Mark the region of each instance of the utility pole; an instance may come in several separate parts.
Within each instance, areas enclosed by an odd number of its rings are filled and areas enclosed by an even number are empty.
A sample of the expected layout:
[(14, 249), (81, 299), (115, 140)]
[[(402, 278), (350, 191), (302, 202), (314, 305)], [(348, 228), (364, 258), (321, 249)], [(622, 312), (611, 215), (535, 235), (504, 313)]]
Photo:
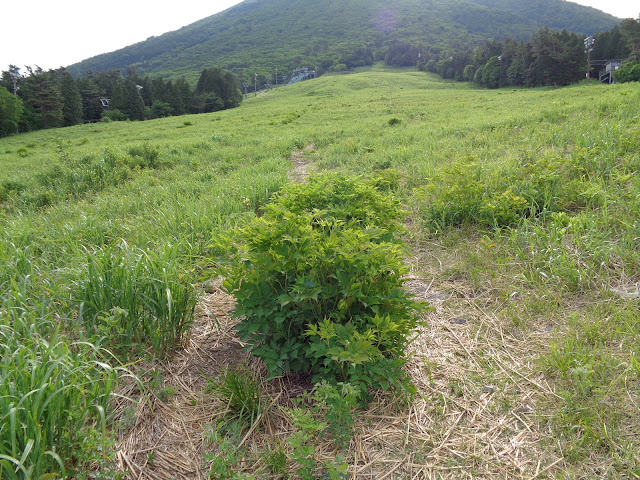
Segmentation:
[(592, 36), (590, 36), (584, 39), (585, 53), (589, 54), (588, 55), (588, 67), (586, 75), (587, 81), (588, 84), (590, 81), (591, 59), (591, 53), (594, 49), (595, 41), (597, 40)]
[(255, 73), (254, 76), (254, 97), (257, 97), (257, 73)]
[[(17, 104), (18, 100), (17, 95), (17, 91), (19, 88), (17, 85), (17, 78), (19, 77), (19, 73), (17, 68), (14, 70), (10, 70), (10, 74), (12, 78), (14, 99), (16, 110), (17, 108)], [(16, 134), (20, 133), (19, 132), (19, 125), (17, 121), (16, 123)]]
[(247, 99), (248, 99), (248, 91), (249, 83), (244, 82), (242, 83), (244, 90), (244, 98)]
[(277, 91), (278, 85), (278, 70), (276, 66), (275, 71), (275, 87)]

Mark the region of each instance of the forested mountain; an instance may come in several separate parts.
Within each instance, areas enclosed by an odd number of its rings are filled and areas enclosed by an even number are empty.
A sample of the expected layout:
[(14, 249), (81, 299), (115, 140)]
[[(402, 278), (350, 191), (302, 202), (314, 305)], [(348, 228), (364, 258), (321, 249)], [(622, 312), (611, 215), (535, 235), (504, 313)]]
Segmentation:
[(395, 0), (391, 2), (384, 0), (246, 0), (232, 8), (179, 29), (108, 54), (99, 55), (68, 67), (71, 74), (80, 75), (92, 70), (122, 69), (133, 64), (141, 73), (176, 78), (185, 75), (192, 83), (204, 68), (216, 65), (233, 71), (243, 80), (253, 80), (255, 73), (271, 77), (276, 67), (282, 72), (301, 66), (316, 67), (321, 70), (370, 64), (374, 59), (386, 59), (390, 51), (404, 54), (438, 55), (484, 44), (487, 40), (504, 38), (527, 39), (543, 25), (585, 34), (612, 29), (620, 20), (597, 10), (562, 0)]
[(522, 17), (535, 20), (539, 24), (560, 30), (565, 29), (571, 32), (579, 33), (587, 35), (612, 28), (611, 22), (614, 18), (596, 9), (583, 6), (566, 0), (542, 0), (538, 1), (516, 0), (469, 0), (473, 3), (514, 13)]

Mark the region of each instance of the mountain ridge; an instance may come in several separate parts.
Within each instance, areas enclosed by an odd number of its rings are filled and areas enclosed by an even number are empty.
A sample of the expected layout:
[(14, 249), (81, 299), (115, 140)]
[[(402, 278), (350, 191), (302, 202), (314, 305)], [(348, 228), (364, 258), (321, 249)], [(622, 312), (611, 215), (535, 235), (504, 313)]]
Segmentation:
[(404, 43), (437, 55), (480, 45), (489, 39), (513, 38), (527, 39), (551, 17), (555, 19), (553, 27), (588, 34), (611, 28), (620, 20), (592, 8), (560, 0), (396, 0), (392, 5), (383, 0), (246, 0), (234, 6), (174, 31), (163, 34), (115, 51), (90, 58), (67, 67), (72, 74), (81, 75), (92, 70), (122, 69), (133, 65), (140, 73), (174, 78), (185, 76), (192, 82), (203, 68), (218, 66), (234, 71), (242, 80), (253, 79), (255, 74), (272, 75), (275, 68), (285, 71), (304, 65), (317, 67), (322, 70), (341, 65), (348, 67), (370, 64), (373, 59), (381, 59), (391, 44)]

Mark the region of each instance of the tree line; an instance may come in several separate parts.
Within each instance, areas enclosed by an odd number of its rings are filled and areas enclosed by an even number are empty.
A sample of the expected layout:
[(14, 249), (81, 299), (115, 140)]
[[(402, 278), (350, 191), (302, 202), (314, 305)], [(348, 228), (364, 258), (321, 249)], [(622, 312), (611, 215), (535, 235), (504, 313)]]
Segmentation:
[(8, 71), (3, 71), (0, 80), (0, 136), (15, 133), (101, 121), (133, 120), (139, 121), (176, 115), (207, 113), (239, 106), (243, 98), (238, 81), (232, 73), (216, 67), (203, 70), (194, 89), (185, 79), (170, 80), (139, 75), (135, 69), (90, 72), (84, 76), (75, 78), (63, 68), (45, 71), (40, 68), (27, 67), (24, 74), (15, 65), (10, 65)]
[[(585, 78), (587, 70), (587, 54), (583, 36), (563, 30), (558, 32), (545, 27), (536, 32), (529, 41), (518, 41), (512, 38), (488, 41), (483, 47), (458, 51), (450, 54), (432, 55), (427, 48), (425, 54), (420, 55), (416, 47), (401, 49), (399, 53), (395, 52), (394, 59), (402, 59), (402, 55), (419, 55), (418, 68), (422, 70), (436, 73), (446, 79), (473, 82), (488, 88), (496, 88), (508, 86), (527, 87), (569, 85)], [(626, 19), (610, 30), (593, 35), (596, 40), (591, 58), (602, 60), (626, 60), (621, 69), (613, 76), (618, 81), (640, 81), (640, 75), (636, 77), (630, 72), (639, 72), (638, 63), (640, 56), (640, 22), (633, 19)], [(598, 71), (602, 68), (602, 64), (591, 67), (590, 77), (598, 78)]]

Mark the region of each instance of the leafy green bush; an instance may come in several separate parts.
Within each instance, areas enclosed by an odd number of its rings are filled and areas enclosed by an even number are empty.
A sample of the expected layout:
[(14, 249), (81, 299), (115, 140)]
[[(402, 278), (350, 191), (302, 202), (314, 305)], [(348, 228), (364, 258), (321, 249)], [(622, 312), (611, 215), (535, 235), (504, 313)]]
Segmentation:
[(311, 178), (308, 184), (288, 187), (265, 208), (264, 215), (239, 228), (227, 242), (227, 251), (238, 252), (226, 261), (221, 271), (226, 277), (225, 288), (235, 296), (237, 304), (232, 314), (240, 320), (236, 328), (241, 339), (246, 342), (252, 354), (264, 360), (271, 376), (286, 371), (311, 371), (315, 380), (326, 379), (332, 382), (347, 381), (365, 392), (370, 388), (390, 388), (403, 378), (404, 350), (417, 323), (418, 304), (409, 298), (402, 285), (406, 268), (403, 263), (403, 248), (395, 234), (402, 230), (401, 219), (403, 215), (396, 200), (380, 192), (363, 180), (327, 175)]
[(640, 61), (626, 63), (619, 69), (613, 73), (613, 77), (615, 81), (621, 83), (632, 82), (636, 82), (640, 81)]
[(79, 307), (79, 319), (90, 335), (103, 335), (110, 339), (110, 343), (122, 354), (131, 353), (131, 347), (150, 345), (157, 354), (171, 353), (189, 331), (196, 302), (196, 292), (189, 279), (184, 277), (183, 269), (178, 262), (178, 247), (168, 247), (159, 253), (144, 251), (131, 251), (124, 245), (116, 248), (105, 248), (88, 257), (87, 274), (78, 286), (75, 299)]
[(355, 420), (352, 412), (356, 407), (361, 394), (358, 389), (347, 383), (340, 383), (333, 385), (322, 381), (314, 386), (313, 397), (316, 403), (316, 408), (327, 422), (327, 431), (332, 437), (337, 447), (342, 450), (348, 447), (352, 437), (352, 433)]
[(132, 167), (155, 169), (161, 167), (161, 162), (159, 161), (160, 151), (158, 148), (147, 143), (142, 143), (144, 144), (130, 147), (128, 152), (132, 159), (127, 163)]

